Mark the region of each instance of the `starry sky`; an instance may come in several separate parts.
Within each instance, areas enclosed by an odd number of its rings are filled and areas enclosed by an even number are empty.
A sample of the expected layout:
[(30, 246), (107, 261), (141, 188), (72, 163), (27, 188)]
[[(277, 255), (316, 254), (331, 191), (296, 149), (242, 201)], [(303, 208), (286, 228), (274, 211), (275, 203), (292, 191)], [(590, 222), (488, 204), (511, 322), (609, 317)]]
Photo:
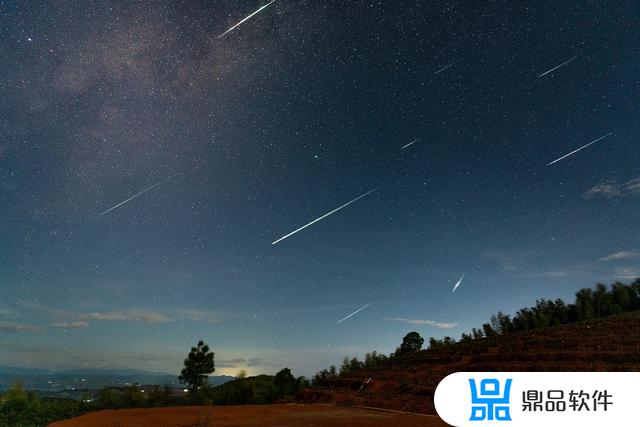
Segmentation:
[[(500, 310), (509, 314), (544, 297), (570, 299), (579, 288), (640, 276), (640, 164), (639, 160), (640, 108), (639, 2), (635, 1), (276, 1), (231, 32), (218, 36), (267, 1), (76, 2), (58, 1), (0, 1), (0, 357), (1, 365), (62, 369), (86, 367), (129, 368), (178, 372), (188, 348), (203, 338), (216, 353), (216, 374), (272, 373), (287, 365), (298, 375), (309, 375), (346, 357), (394, 350), (408, 331), (417, 330), (423, 337), (459, 336)], [(277, 244), (275, 240), (379, 185), (376, 191)], [(610, 136), (554, 164), (547, 163), (610, 132)], [(106, 214), (99, 214), (164, 179), (163, 183)], [(366, 304), (371, 305), (342, 323), (336, 322)], [(542, 77), (538, 75), (574, 57), (573, 61)], [(451, 288), (465, 274), (455, 294)]]

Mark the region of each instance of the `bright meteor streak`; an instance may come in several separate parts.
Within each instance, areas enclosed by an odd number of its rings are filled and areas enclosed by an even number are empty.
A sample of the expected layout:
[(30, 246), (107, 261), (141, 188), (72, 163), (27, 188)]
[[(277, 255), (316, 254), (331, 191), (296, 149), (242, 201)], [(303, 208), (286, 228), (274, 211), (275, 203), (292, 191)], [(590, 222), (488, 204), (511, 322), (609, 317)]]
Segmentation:
[(456, 292), (454, 291), (458, 288), (462, 281), (464, 277), (464, 273), (455, 285), (452, 292)]
[(351, 317), (358, 313), (366, 308), (372, 304), (368, 304), (364, 306), (355, 311), (337, 322), (335, 323), (338, 324), (339, 324)]
[(381, 187), (379, 186), (367, 192), (348, 202), (329, 212), (314, 220), (284, 236), (272, 242), (272, 246), (283, 240), (291, 236), (321, 220), (346, 207), (364, 197), (379, 189)]
[(462, 60), (460, 59), (457, 60), (443, 67), (434, 73), (434, 75), (436, 75), (442, 72), (456, 64)]
[(178, 174), (174, 174), (155, 184), (132, 196), (118, 204), (105, 211), (94, 217), (94, 219), (98, 218), (121, 206), (126, 203), (134, 199), (147, 192), (169, 180)]
[(255, 15), (259, 13), (274, 2), (277, 0), (273, 0), (258, 9), (254, 12), (244, 18), (236, 24), (230, 28), (222, 34), (218, 36), (218, 39), (222, 37), (239, 26), (246, 21)]
[(404, 149), (419, 141), (419, 138), (415, 139), (409, 143), (405, 145), (400, 149)]
[(583, 149), (613, 134), (611, 132), (607, 134), (598, 138), (587, 144), (581, 147), (580, 147), (573, 151), (551, 162), (547, 164), (547, 166), (551, 165), (565, 158), (570, 156)]
[(573, 56), (573, 57), (566, 61), (547, 71), (537, 76), (539, 78), (544, 76), (565, 65), (566, 65), (571, 62), (577, 58), (577, 56)]

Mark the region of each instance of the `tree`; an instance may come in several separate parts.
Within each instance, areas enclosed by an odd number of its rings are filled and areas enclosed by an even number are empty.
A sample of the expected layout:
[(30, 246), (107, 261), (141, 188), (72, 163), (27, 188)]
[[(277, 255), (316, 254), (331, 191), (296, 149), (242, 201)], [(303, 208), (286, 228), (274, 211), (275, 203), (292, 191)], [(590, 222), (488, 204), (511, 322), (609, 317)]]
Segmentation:
[(99, 408), (104, 409), (118, 409), (122, 407), (122, 400), (119, 393), (117, 394), (113, 389), (105, 388), (100, 390), (98, 400)]
[(484, 338), (484, 334), (482, 330), (474, 328), (472, 330), (472, 338), (476, 340)]
[(433, 337), (430, 337), (429, 340), (429, 349), (435, 350), (433, 349), (436, 349), (441, 348), (443, 345), (442, 341), (437, 339)]
[(482, 328), (485, 336), (487, 337), (491, 337), (496, 335), (496, 333), (493, 329), (489, 323), (486, 323), (482, 325)]
[(274, 383), (276, 390), (277, 396), (281, 397), (293, 394), (295, 386), (296, 380), (292, 374), (289, 368), (284, 368), (276, 374), (274, 379)]
[(147, 404), (151, 407), (161, 407), (168, 406), (171, 398), (171, 391), (170, 387), (166, 385), (164, 386), (154, 385), (149, 391)]
[(203, 341), (199, 341), (196, 347), (192, 347), (187, 357), (184, 361), (184, 366), (179, 377), (180, 382), (186, 385), (191, 396), (202, 387), (207, 379), (207, 375), (215, 371), (214, 364), (214, 353), (209, 351), (209, 346), (203, 343)]
[(422, 347), (424, 340), (417, 332), (409, 332), (403, 339), (400, 349), (403, 352), (415, 352), (419, 351)]
[(348, 373), (350, 370), (350, 361), (348, 357), (344, 357), (342, 364), (340, 368), (340, 375), (342, 375)]
[(338, 372), (335, 366), (333, 365), (329, 367), (328, 376), (330, 379), (334, 379), (337, 378), (338, 374)]
[(592, 290), (588, 288), (584, 288), (576, 293), (576, 302), (575, 304), (577, 309), (578, 321), (591, 319), (594, 317), (594, 313), (593, 294)]
[(358, 360), (356, 356), (349, 361), (349, 372), (354, 372), (362, 368), (363, 367), (363, 363)]
[(42, 404), (32, 392), (25, 391), (21, 382), (17, 382), (0, 398), (0, 425), (15, 426), (44, 425), (48, 423), (42, 421)]
[(455, 339), (452, 338), (448, 336), (445, 336), (442, 341), (444, 346), (447, 347), (454, 345), (456, 343)]
[(122, 393), (122, 403), (125, 408), (136, 408), (143, 407), (145, 402), (145, 398), (141, 391), (139, 387), (135, 385), (131, 385), (123, 388)]

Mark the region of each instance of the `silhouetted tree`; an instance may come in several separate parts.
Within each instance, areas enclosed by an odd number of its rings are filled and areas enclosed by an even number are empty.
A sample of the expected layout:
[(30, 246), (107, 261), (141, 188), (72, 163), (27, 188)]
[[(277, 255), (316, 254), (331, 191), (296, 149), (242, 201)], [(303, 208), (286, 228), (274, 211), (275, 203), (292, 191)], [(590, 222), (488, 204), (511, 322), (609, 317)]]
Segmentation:
[(340, 368), (340, 375), (347, 373), (350, 371), (350, 361), (348, 357), (345, 357)]
[(277, 396), (280, 397), (291, 395), (295, 392), (294, 388), (296, 381), (289, 368), (284, 368), (275, 374), (274, 383), (276, 390)]
[(578, 321), (583, 320), (588, 320), (593, 318), (594, 316), (593, 297), (593, 293), (591, 289), (586, 288), (581, 290), (576, 293), (576, 303), (575, 303), (577, 310)]
[(296, 379), (294, 393), (296, 393), (304, 388), (308, 388), (310, 384), (309, 381), (306, 377), (302, 376), (301, 376)]
[(336, 367), (333, 365), (331, 365), (328, 372), (328, 376), (330, 379), (334, 379), (337, 378), (338, 374)]
[(441, 348), (443, 345), (442, 341), (435, 339), (437, 338), (431, 337), (429, 339), (429, 349), (434, 349)]
[(415, 352), (419, 351), (422, 347), (424, 340), (418, 333), (414, 331), (407, 334), (403, 339), (400, 349), (403, 352)]
[(181, 383), (185, 384), (191, 396), (204, 385), (207, 378), (207, 375), (215, 371), (214, 364), (214, 353), (209, 351), (209, 346), (202, 341), (198, 341), (197, 347), (192, 347), (187, 357), (184, 361), (184, 366), (179, 377)]
[(482, 327), (484, 334), (486, 337), (490, 337), (496, 335), (496, 333), (489, 323), (486, 323), (482, 325)]
[(357, 357), (355, 357), (351, 359), (349, 363), (349, 372), (353, 372), (363, 368), (363, 363), (358, 360)]
[(479, 339), (484, 338), (484, 336), (483, 331), (479, 329), (473, 328), (472, 331), (472, 335), (473, 339)]
[(455, 344), (456, 343), (455, 339), (452, 338), (448, 336), (445, 336), (442, 341), (444, 346), (447, 347)]
[(511, 321), (510, 316), (506, 315), (499, 311), (496, 315), (492, 315), (490, 319), (490, 324), (493, 330), (498, 334), (505, 334), (510, 332), (511, 328)]

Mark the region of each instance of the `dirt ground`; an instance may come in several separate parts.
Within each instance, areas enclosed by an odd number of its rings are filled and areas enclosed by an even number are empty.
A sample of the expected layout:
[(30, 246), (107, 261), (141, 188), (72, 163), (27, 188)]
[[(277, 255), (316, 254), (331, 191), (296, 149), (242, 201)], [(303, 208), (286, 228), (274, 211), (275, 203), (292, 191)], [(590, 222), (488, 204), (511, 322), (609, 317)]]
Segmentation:
[(414, 426), (429, 427), (443, 427), (448, 425), (435, 416), (358, 408), (349, 408), (318, 404), (278, 404), (276, 405), (214, 406), (206, 407), (175, 407), (144, 409), (116, 410), (105, 410), (91, 413), (72, 419), (53, 423), (49, 427), (108, 427), (169, 426), (173, 427), (246, 426), (315, 426), (322, 427), (361, 426), (384, 427), (395, 426), (410, 427)]

